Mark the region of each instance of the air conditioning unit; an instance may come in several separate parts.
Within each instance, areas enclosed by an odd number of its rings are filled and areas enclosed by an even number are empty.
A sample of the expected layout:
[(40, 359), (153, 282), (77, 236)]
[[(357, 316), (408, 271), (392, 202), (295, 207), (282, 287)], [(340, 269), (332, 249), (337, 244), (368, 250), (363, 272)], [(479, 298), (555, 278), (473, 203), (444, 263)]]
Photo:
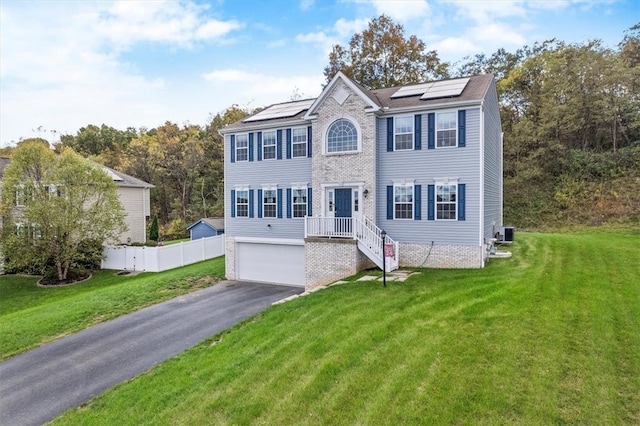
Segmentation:
[(514, 242), (515, 231), (514, 227), (507, 226), (503, 226), (501, 227), (500, 227), (498, 243), (505, 244), (510, 244)]

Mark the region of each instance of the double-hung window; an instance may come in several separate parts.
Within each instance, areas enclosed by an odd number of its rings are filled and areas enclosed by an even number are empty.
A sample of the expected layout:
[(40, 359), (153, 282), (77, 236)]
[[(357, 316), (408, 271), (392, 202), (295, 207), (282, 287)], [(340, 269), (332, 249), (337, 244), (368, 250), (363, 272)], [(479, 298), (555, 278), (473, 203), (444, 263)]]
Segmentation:
[(301, 157), (307, 157), (307, 129), (303, 127), (304, 128), (292, 128), (292, 158)]
[(452, 111), (450, 112), (442, 112), (437, 114), (436, 135), (436, 145), (438, 148), (445, 147), (453, 147), (457, 146), (457, 111)]
[(401, 117), (395, 117), (394, 122), (394, 150), (412, 150), (414, 147), (413, 143), (414, 139), (414, 116), (403, 116)]
[(276, 159), (276, 146), (277, 141), (276, 136), (276, 131), (264, 131), (263, 134), (263, 142), (262, 140), (263, 146), (263, 156), (262, 154), (264, 160), (272, 159)]
[(394, 185), (394, 219), (413, 219), (414, 203), (413, 197), (414, 197), (414, 185)]
[(268, 189), (263, 189), (262, 194), (262, 200), (263, 205), (262, 209), (264, 218), (277, 218), (277, 188), (270, 188)]
[(457, 184), (436, 184), (436, 220), (456, 220), (457, 192)]
[(242, 161), (248, 161), (248, 134), (240, 134), (235, 136), (235, 147), (236, 151), (235, 160), (239, 162)]
[(302, 188), (292, 188), (292, 199), (291, 197), (293, 217), (296, 218), (302, 218), (306, 216), (307, 212), (307, 194), (308, 192), (306, 187)]
[(236, 200), (235, 198), (236, 208), (236, 217), (249, 217), (249, 189), (239, 189), (235, 191)]

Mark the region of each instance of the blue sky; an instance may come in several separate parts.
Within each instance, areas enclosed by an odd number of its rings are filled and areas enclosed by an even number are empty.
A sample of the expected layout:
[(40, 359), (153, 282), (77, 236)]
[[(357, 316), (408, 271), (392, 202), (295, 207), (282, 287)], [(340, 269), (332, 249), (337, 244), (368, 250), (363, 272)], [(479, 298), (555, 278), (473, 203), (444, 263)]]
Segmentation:
[(384, 13), (403, 25), (407, 35), (414, 34), (425, 41), (429, 50), (436, 49), (441, 59), (454, 63), (469, 55), (480, 53), (490, 54), (502, 47), (512, 52), (525, 45), (555, 37), (570, 43), (600, 38), (608, 47), (615, 47), (627, 29), (640, 21), (640, 4), (635, 0), (606, 1), (568, 0), (511, 1), (359, 0), (305, 0), (119, 1), (0, 0), (0, 147), (12, 145), (22, 138), (43, 137), (54, 143), (63, 134), (75, 134), (78, 129), (89, 124), (105, 124), (121, 129), (159, 126), (165, 122), (206, 124), (211, 116), (234, 104), (244, 107), (258, 107), (289, 100), (295, 92), (306, 97), (316, 97), (320, 92), (328, 53), (334, 43), (346, 44), (352, 35), (365, 29), (369, 20)]

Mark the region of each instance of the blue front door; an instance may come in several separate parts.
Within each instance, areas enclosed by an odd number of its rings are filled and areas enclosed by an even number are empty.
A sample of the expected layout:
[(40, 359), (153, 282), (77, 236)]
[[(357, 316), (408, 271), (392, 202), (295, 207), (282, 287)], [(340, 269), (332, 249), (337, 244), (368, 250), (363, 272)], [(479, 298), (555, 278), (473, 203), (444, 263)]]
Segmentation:
[[(348, 188), (343, 188), (339, 189), (335, 189), (335, 206), (336, 204), (335, 215), (336, 218), (351, 218), (352, 214), (352, 190)], [(346, 235), (350, 234), (351, 230), (351, 220), (336, 220), (335, 230)]]
[(348, 188), (343, 188), (339, 189), (335, 189), (335, 205), (336, 203), (335, 217), (352, 217), (352, 207), (351, 202), (352, 194), (352, 190)]

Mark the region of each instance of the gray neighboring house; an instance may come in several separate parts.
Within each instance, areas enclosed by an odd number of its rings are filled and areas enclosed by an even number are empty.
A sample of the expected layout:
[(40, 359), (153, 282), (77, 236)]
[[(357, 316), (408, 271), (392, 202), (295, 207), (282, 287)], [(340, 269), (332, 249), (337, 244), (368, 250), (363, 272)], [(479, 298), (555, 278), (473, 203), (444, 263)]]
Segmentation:
[(192, 224), (187, 229), (190, 233), (190, 239), (193, 240), (224, 234), (224, 218), (214, 217), (216, 218), (203, 218)]
[[(114, 243), (122, 244), (141, 243), (146, 243), (146, 224), (150, 214), (150, 189), (155, 186), (131, 176), (108, 167), (97, 164), (100, 167), (113, 179), (117, 186), (117, 193), (120, 201), (126, 213), (125, 223), (128, 229), (122, 233)], [(0, 157), (0, 181), (1, 183), (4, 169), (10, 162), (9, 158)]]
[(376, 265), (391, 270), (403, 266), (443, 268), (479, 268), (485, 265), (492, 240), (503, 223), (502, 134), (494, 75), (481, 75), (392, 88), (368, 90), (339, 72), (324, 89), (318, 98), (277, 104), (222, 129), (225, 145), (226, 278), (304, 286), (309, 290)]

